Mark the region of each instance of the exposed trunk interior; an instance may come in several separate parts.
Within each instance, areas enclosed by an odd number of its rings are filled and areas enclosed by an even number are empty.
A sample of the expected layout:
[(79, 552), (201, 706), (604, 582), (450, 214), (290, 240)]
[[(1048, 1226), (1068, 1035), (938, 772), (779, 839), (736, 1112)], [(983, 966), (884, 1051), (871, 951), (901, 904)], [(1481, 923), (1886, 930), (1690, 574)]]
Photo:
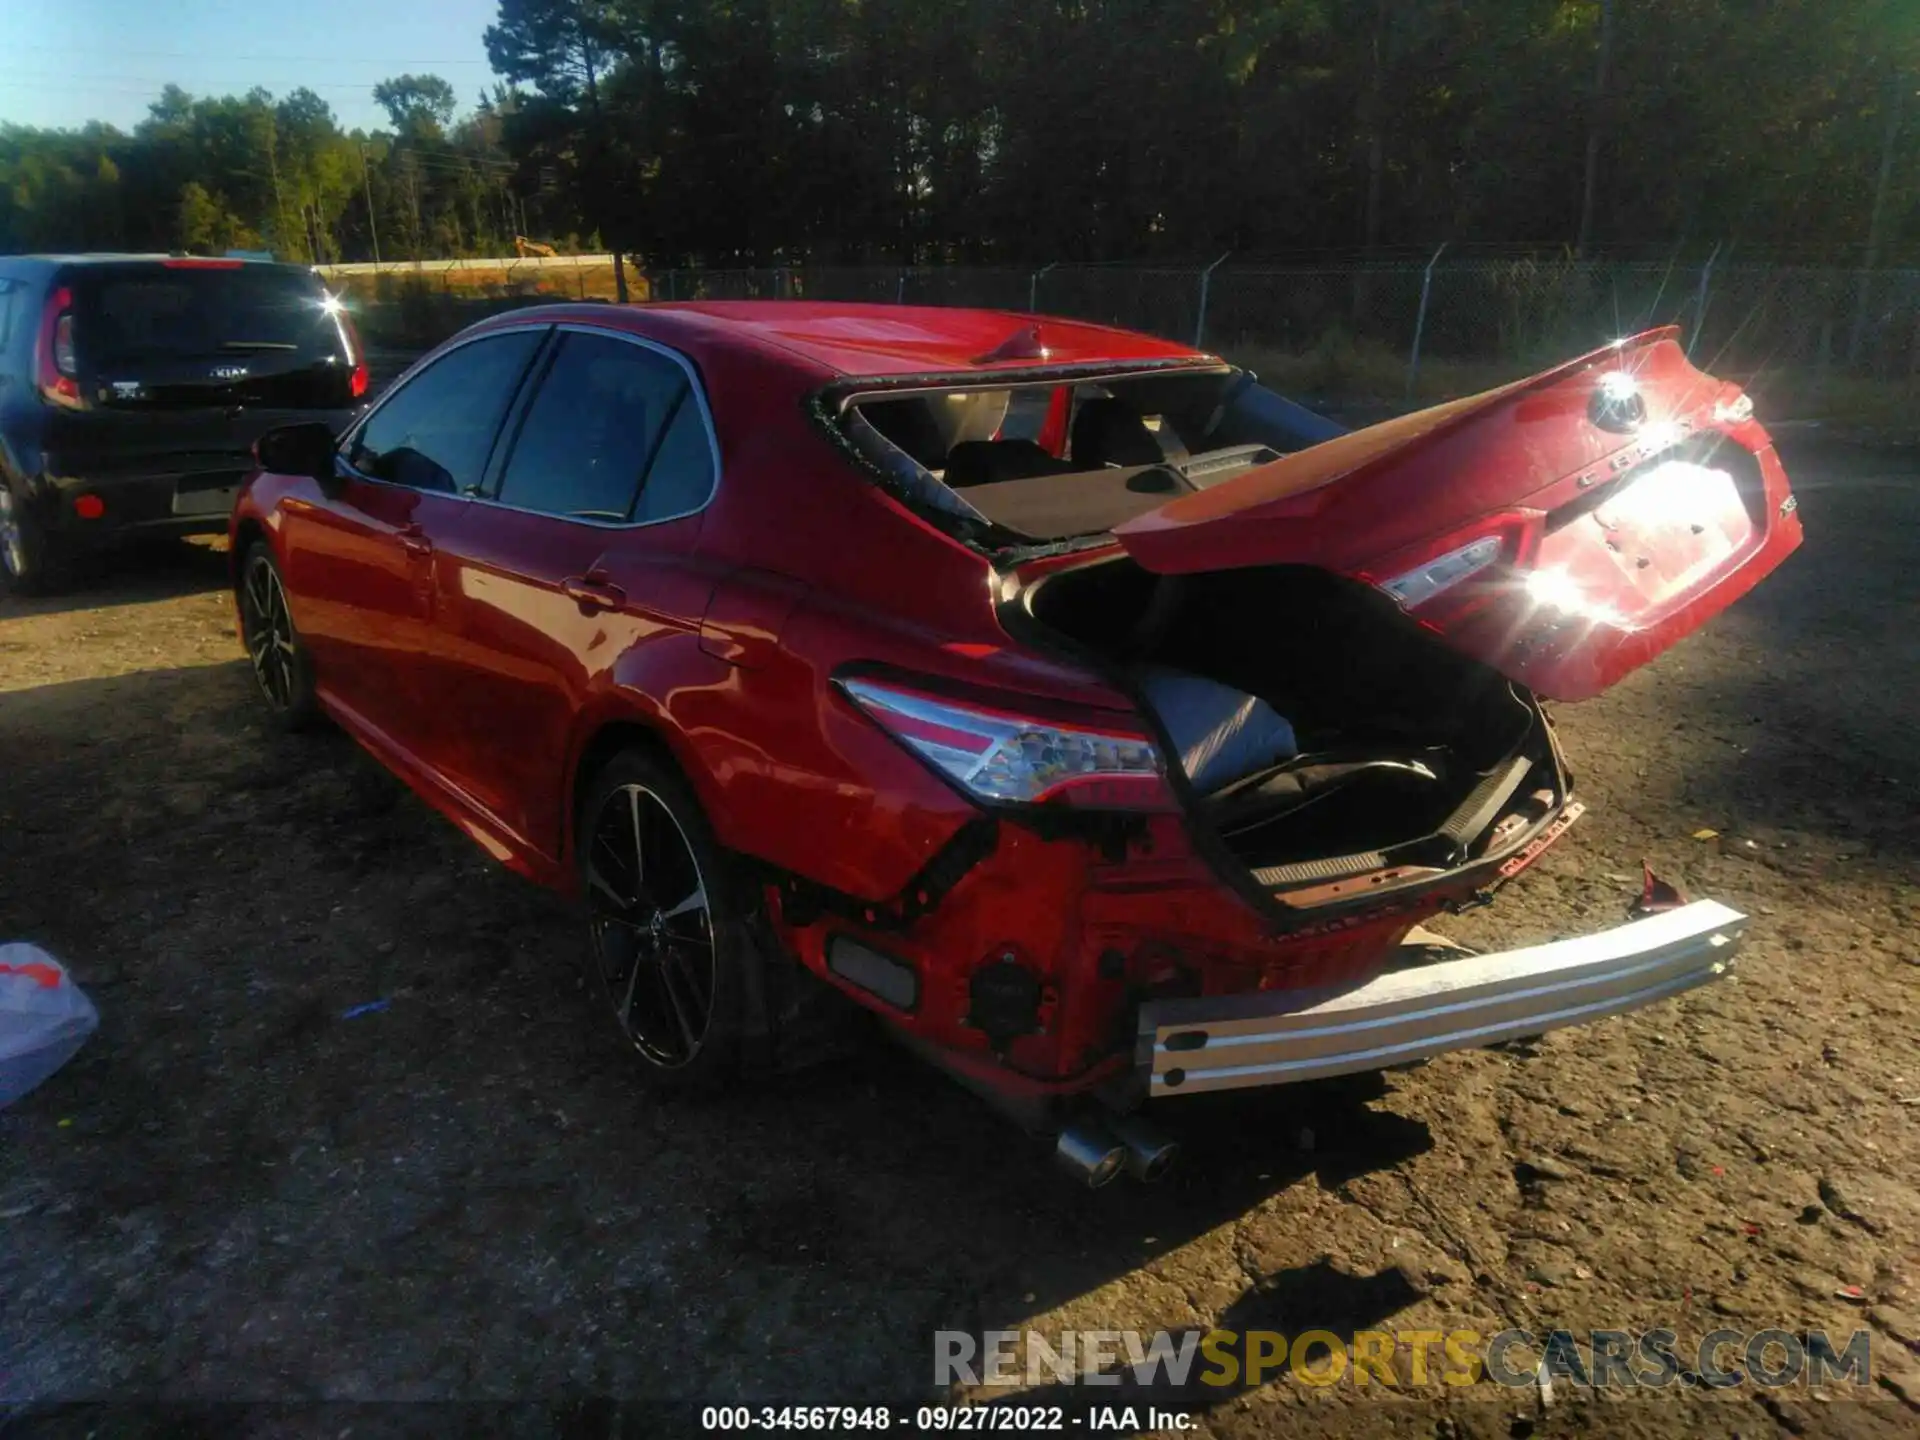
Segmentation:
[[(1059, 572), (1027, 588), (1023, 600), (1034, 619), (1094, 651), (1138, 680), (1186, 769), (1202, 817), (1260, 884), (1298, 903), (1325, 888), (1328, 900), (1349, 892), (1353, 882), (1379, 886), (1412, 882), (1465, 864), (1532, 827), (1564, 798), (1550, 742), (1536, 700), (1508, 679), (1447, 647), (1374, 588), (1307, 567), (1256, 568), (1161, 578), (1120, 557)], [(1197, 745), (1183, 747), (1181, 730), (1195, 731), (1195, 721), (1155, 702), (1152, 681), (1169, 672), (1204, 678), (1271, 706), (1267, 731), (1292, 740), (1226, 777), (1209, 759), (1204, 784), (1194, 761), (1230, 747), (1247, 711), (1222, 709), (1219, 722), (1202, 712)]]

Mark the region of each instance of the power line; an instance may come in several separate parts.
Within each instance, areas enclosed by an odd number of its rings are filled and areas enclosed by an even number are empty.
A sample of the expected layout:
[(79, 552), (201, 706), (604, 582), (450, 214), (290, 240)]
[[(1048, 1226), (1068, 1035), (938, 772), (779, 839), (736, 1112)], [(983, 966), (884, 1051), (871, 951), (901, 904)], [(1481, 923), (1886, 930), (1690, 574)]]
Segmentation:
[[(91, 86), (95, 81), (159, 89), (178, 84), (177, 80), (132, 75), (80, 73), (62, 76), (58, 79), (38, 83), (69, 89), (73, 82), (82, 82)], [(308, 82), (296, 88), (369, 92), (376, 88), (378, 83)], [(5, 84), (35, 84), (37, 82), (16, 80), (12, 74), (5, 74)], [(45, 74), (43, 69), (35, 68), (25, 72), (34, 75)], [(0, 66), (0, 73), (4, 73), (8, 67)]]
[(416, 163), (428, 167), (438, 166), (458, 168), (475, 167), (488, 167), (517, 172), (520, 168), (517, 162), (463, 154), (459, 152), (434, 153), (396, 146), (389, 149), (390, 156), (409, 159)]
[(24, 89), (40, 89), (64, 92), (83, 90), (93, 93), (106, 93), (132, 95), (156, 94), (156, 87), (145, 85), (126, 85), (83, 83), (76, 84), (70, 81), (48, 81), (22, 80), (9, 76), (4, 79), (7, 86)]
[[(138, 58), (190, 59), (218, 63), (237, 62), (282, 63), (306, 66), (323, 65), (359, 65), (365, 62), (346, 57), (225, 54), (210, 57), (201, 51), (175, 50), (138, 50), (115, 47), (115, 54)], [(463, 58), (421, 59), (390, 59), (384, 62), (393, 65), (439, 66), (444, 65), (492, 65), (489, 59)], [(97, 53), (97, 47), (9, 43), (8, 50), (48, 53), (77, 52), (91, 55)]]

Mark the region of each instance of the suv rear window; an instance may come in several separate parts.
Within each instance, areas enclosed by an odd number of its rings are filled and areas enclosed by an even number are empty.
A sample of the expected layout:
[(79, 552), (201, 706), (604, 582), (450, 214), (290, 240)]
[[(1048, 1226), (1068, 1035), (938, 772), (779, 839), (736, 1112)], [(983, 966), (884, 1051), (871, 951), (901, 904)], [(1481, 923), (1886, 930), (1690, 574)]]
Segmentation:
[(80, 291), (80, 345), (89, 363), (107, 366), (161, 356), (204, 356), (275, 353), (307, 360), (344, 354), (344, 343), (334, 319), (322, 308), (324, 292), (317, 279), (300, 271), (156, 267), (138, 271), (110, 271), (89, 277)]

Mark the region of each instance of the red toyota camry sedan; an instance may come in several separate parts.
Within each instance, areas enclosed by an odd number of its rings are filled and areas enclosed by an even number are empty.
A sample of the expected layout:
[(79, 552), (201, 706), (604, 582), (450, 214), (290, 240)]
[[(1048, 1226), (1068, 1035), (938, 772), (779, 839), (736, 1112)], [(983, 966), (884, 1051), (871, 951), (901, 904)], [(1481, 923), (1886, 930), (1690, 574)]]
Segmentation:
[(419, 362), (339, 438), (313, 424), (270, 433), (231, 519), (239, 627), (266, 702), (286, 725), (329, 716), (501, 862), (581, 903), (593, 974), (644, 1075), (669, 1085), (719, 1085), (780, 1049), (825, 986), (878, 1014), (921, 1052), (1048, 1135), (1082, 1179), (1156, 1174), (1172, 1152), (1162, 1124), (1184, 1094), (1382, 1068), (1640, 1007), (1723, 973), (1746, 919), (1711, 899), (1664, 906), (1611, 930), (1501, 954), (1433, 959), (1403, 942), (1422, 920), (1484, 900), (1562, 835), (1582, 810), (1543, 702), (1598, 694), (1734, 601), (1799, 544), (1796, 506), (1771, 443), (1741, 391), (1696, 370), (1670, 330), (1626, 340), (1528, 380), (1358, 431), (1343, 431), (1213, 355), (1119, 330), (1000, 312), (801, 302), (525, 309), (472, 327)]

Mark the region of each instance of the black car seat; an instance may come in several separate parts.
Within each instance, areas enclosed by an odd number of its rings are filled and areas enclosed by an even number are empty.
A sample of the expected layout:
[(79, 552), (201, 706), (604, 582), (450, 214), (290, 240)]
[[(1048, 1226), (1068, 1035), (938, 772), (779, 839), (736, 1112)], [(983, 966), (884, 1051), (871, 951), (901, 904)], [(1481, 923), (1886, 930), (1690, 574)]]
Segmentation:
[(1097, 397), (1082, 402), (1072, 423), (1068, 453), (1076, 469), (1088, 470), (1114, 466), (1128, 467), (1160, 464), (1166, 459), (1158, 440), (1134, 407), (1113, 397)]
[(1051, 475), (1070, 473), (1076, 468), (1071, 462), (1060, 460), (1033, 441), (1024, 439), (965, 440), (953, 446), (947, 457), (944, 479), (948, 487), (957, 488)]
[(926, 469), (937, 470), (944, 464), (947, 447), (940, 427), (924, 398), (909, 397), (900, 399), (869, 402), (859, 407), (861, 415), (888, 441)]

